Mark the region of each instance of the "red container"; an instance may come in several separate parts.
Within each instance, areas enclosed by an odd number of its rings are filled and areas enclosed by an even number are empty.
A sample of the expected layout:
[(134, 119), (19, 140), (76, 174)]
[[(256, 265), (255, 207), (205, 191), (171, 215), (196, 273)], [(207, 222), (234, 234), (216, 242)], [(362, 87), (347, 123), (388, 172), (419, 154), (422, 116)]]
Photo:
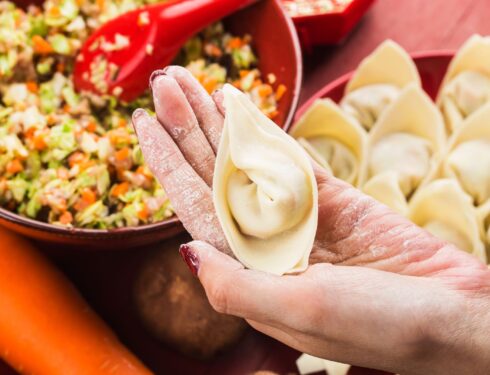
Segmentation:
[(343, 40), (358, 22), (375, 0), (354, 0), (340, 11), (334, 11), (316, 14), (292, 17), (302, 44), (306, 50), (310, 50), (314, 45), (335, 44)]

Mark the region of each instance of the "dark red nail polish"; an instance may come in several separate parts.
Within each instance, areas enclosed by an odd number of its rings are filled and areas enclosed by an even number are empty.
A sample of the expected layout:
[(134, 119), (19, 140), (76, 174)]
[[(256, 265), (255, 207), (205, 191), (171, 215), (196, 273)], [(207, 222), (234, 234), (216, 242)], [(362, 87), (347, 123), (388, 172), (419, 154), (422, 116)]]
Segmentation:
[(152, 73), (150, 77), (149, 82), (150, 90), (152, 90), (153, 86), (153, 82), (157, 77), (162, 75), (166, 75), (165, 69), (160, 69), (153, 72)]
[(197, 276), (199, 268), (199, 259), (189, 246), (185, 244), (184, 244), (179, 247), (179, 252), (183, 258), (190, 270), (194, 276)]

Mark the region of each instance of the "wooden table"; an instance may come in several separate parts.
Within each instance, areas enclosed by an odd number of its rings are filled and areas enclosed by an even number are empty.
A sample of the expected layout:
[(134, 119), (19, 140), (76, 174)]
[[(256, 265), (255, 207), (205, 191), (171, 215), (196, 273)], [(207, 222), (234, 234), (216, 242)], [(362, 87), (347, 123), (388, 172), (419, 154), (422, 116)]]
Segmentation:
[[(303, 102), (315, 92), (333, 79), (355, 68), (362, 58), (372, 51), (378, 44), (387, 38), (395, 40), (410, 52), (435, 49), (457, 49), (472, 33), (490, 34), (490, 0), (378, 0), (351, 35), (338, 46), (316, 48), (313, 53), (305, 56), (304, 61), (305, 80), (300, 102)], [(129, 326), (129, 321), (124, 316), (113, 316), (112, 311), (128, 310), (127, 305), (130, 305), (130, 291), (125, 288), (132, 276), (130, 271), (122, 272), (127, 266), (128, 262), (122, 262), (122, 253), (107, 253), (88, 257), (84, 255), (80, 259), (58, 260), (64, 267), (65, 271), (75, 282), (85, 296), (101, 315), (109, 320), (112, 326), (130, 348), (142, 357), (152, 355), (148, 353), (138, 353), (134, 342), (127, 342), (128, 337), (141, 336), (136, 325)], [(294, 363), (295, 352), (270, 339), (258, 337), (257, 333), (250, 332), (240, 347), (229, 353), (224, 365), (220, 367), (221, 371), (212, 364), (206, 369), (190, 372), (194, 374), (235, 374), (240, 375), (248, 373), (253, 363), (285, 373)], [(100, 283), (98, 279), (102, 273), (114, 273), (123, 295), (114, 306), (107, 302), (107, 297), (112, 293), (109, 287)], [(170, 351), (163, 355), (169, 359), (184, 360), (178, 353)], [(156, 342), (149, 349), (157, 357), (161, 347)], [(94, 288), (94, 284), (98, 286), (100, 293), (96, 295), (84, 291)], [(0, 363), (0, 374), (13, 374)], [(168, 368), (158, 367), (157, 374), (168, 373)], [(368, 374), (364, 370), (356, 369), (349, 374)], [(126, 255), (130, 259), (134, 258), (137, 251)], [(260, 354), (249, 356), (245, 354), (253, 351)], [(169, 371), (187, 375), (187, 371)], [(238, 369), (236, 363), (248, 364)], [(141, 249), (141, 253), (153, 251), (150, 249)], [(84, 272), (78, 272), (83, 268)]]

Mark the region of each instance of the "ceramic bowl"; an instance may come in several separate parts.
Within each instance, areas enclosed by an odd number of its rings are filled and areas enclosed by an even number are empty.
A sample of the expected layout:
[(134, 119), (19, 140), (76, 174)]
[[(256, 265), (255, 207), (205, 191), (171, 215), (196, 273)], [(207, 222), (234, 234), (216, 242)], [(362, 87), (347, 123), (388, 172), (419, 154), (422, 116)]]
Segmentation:
[[(300, 47), (296, 32), (293, 24), (282, 8), (278, 0), (263, 0), (230, 16), (224, 21), (227, 29), (239, 35), (248, 34), (252, 35), (255, 50), (259, 58), (259, 68), (264, 75), (272, 73), (277, 77), (277, 81), (286, 85), (287, 90), (280, 102), (278, 109), (279, 114), (275, 121), (282, 127), (287, 130), (293, 118), (298, 101), (302, 78), (302, 64)], [(175, 217), (157, 223), (132, 227), (127, 227), (109, 230), (98, 230), (60, 227), (27, 218), (16, 214), (0, 207), (0, 224), (14, 231), (36, 240), (57, 244), (64, 247), (103, 250), (116, 250), (155, 243), (184, 231), (180, 221)], [(28, 3), (43, 3), (39, 1), (19, 0), (19, 5), (24, 6)]]

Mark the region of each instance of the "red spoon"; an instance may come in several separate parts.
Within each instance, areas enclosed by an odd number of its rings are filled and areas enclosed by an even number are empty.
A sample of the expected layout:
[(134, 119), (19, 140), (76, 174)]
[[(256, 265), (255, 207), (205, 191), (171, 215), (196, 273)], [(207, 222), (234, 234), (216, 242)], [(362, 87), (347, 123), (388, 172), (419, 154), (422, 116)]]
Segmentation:
[(93, 33), (82, 46), (74, 67), (74, 83), (77, 91), (88, 91), (98, 94), (109, 94), (114, 95), (127, 102), (135, 99), (143, 93), (148, 86), (148, 79), (153, 71), (164, 67), (170, 63), (187, 40), (210, 23), (214, 22), (257, 0), (176, 0), (164, 3), (146, 6), (124, 14), (106, 23)]

